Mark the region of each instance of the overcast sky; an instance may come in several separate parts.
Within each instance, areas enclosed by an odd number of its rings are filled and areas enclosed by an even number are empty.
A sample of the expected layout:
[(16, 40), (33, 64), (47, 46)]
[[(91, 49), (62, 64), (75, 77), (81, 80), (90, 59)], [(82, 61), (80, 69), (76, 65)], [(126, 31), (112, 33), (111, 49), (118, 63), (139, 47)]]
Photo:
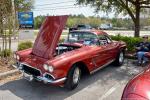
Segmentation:
[(83, 6), (79, 7), (78, 5), (76, 6), (75, 7), (76, 1), (77, 0), (35, 0), (34, 9), (33, 8), (34, 16), (43, 15), (48, 15), (46, 14), (53, 15), (65, 15), (74, 14), (79, 15), (77, 14), (82, 14), (86, 16), (96, 16), (98, 15), (102, 17), (114, 17), (114, 15), (115, 14), (111, 13), (109, 15), (102, 13), (104, 12), (99, 12), (99, 14), (95, 14), (94, 12), (94, 8)]

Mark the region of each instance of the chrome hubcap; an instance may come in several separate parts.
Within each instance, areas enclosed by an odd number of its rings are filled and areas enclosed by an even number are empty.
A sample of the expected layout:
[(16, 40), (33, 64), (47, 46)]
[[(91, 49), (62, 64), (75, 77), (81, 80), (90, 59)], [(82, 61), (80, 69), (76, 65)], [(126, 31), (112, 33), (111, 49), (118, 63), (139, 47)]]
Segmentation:
[(80, 76), (80, 70), (77, 66), (77, 68), (75, 68), (73, 75), (73, 81), (75, 84), (78, 83)]
[(124, 56), (122, 52), (121, 51), (119, 58), (119, 62), (122, 63), (124, 59)]

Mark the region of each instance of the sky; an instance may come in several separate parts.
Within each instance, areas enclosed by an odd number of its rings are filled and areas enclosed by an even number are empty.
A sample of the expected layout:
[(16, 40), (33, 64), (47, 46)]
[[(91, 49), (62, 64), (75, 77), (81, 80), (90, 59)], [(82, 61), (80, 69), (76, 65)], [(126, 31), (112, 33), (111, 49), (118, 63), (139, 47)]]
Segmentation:
[(48, 15), (46, 14), (53, 15), (68, 15), (72, 14), (74, 15), (83, 14), (85, 16), (95, 16), (99, 15), (101, 17), (107, 17), (111, 18), (115, 16), (113, 15), (115, 14), (111, 13), (109, 15), (102, 12), (100, 12), (97, 14), (93, 11), (95, 11), (94, 8), (89, 7), (91, 6), (84, 6), (74, 5), (76, 4), (76, 0), (35, 0), (34, 9), (33, 8), (34, 15), (35, 17), (39, 15)]

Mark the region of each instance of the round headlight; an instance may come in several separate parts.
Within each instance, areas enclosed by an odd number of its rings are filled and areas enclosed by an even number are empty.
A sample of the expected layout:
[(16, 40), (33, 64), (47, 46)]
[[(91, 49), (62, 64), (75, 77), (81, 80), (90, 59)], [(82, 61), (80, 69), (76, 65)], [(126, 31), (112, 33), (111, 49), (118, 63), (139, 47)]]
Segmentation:
[(16, 56), (17, 56), (14, 52), (13, 56), (16, 60)]
[(19, 60), (20, 59), (19, 55), (16, 55), (16, 59)]
[(53, 70), (54, 70), (52, 66), (49, 66), (48, 69), (49, 72), (53, 72)]
[(48, 65), (46, 64), (44, 64), (43, 67), (47, 72), (48, 69)]

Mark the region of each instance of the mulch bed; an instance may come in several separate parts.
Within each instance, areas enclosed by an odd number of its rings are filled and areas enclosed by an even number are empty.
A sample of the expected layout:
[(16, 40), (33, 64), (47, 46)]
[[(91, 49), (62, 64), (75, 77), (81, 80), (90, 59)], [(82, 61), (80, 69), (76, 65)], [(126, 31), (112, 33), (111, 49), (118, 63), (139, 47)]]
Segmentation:
[[(20, 79), (22, 75), (20, 72), (16, 72), (18, 73), (15, 73), (11, 75), (4, 77), (0, 78), (0, 83), (5, 83), (16, 80)], [(0, 60), (0, 73), (8, 72), (8, 71), (16, 69), (15, 68), (11, 66), (12, 61), (11, 63), (9, 63), (5, 60)]]
[(14, 69), (16, 68), (14, 68), (10, 65), (3, 63), (3, 61), (0, 61), (0, 73), (3, 73)]

